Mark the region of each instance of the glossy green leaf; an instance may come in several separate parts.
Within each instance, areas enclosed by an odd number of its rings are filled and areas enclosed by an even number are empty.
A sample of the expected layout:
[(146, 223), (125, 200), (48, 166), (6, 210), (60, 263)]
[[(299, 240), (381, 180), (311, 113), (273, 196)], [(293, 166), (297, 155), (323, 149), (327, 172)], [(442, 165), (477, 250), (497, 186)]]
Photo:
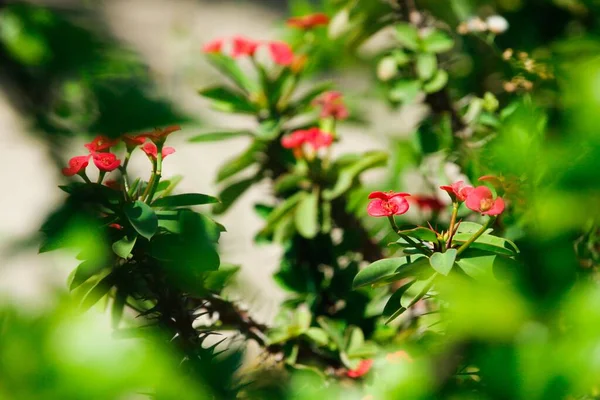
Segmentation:
[(305, 335), (312, 341), (318, 345), (319, 346), (326, 346), (329, 342), (329, 338), (327, 334), (322, 328), (316, 327), (311, 327), (303, 334)]
[(423, 90), (427, 93), (433, 93), (437, 92), (441, 90), (445, 87), (448, 82), (448, 74), (444, 69), (439, 69), (436, 73), (431, 80), (423, 84)]
[(122, 258), (127, 259), (130, 255), (135, 245), (138, 235), (131, 236), (133, 237), (125, 236), (112, 244), (112, 249), (116, 255)]
[(291, 213), (302, 199), (306, 196), (306, 192), (299, 192), (294, 195), (288, 198), (277, 206), (269, 216), (267, 219), (265, 226), (260, 233), (268, 235), (272, 233), (278, 223), (286, 214)]
[(285, 174), (279, 177), (274, 183), (274, 188), (277, 193), (283, 193), (289, 190), (296, 189), (300, 183), (304, 182), (308, 182), (306, 177), (303, 175), (289, 173), (291, 174)]
[(390, 258), (379, 260), (369, 265), (358, 273), (354, 279), (353, 284), (353, 289), (355, 289), (376, 283), (382, 280), (394, 279), (395, 280), (405, 277), (417, 272), (424, 267), (428, 266), (428, 259), (423, 256), (419, 256), (415, 255), (395, 258)]
[(193, 137), (188, 140), (191, 142), (210, 142), (226, 140), (235, 138), (244, 137), (251, 137), (253, 136), (251, 132), (244, 130), (239, 131), (228, 131), (216, 132), (204, 133)]
[(205, 288), (214, 292), (220, 292), (231, 280), (240, 269), (240, 266), (236, 265), (228, 264), (221, 264), (217, 271), (211, 271), (206, 273), (206, 278), (204, 282), (204, 286)]
[(158, 220), (156, 215), (152, 208), (140, 200), (127, 204), (124, 209), (125, 214), (133, 227), (141, 236), (149, 240), (151, 239), (158, 229)]
[(79, 266), (74, 269), (69, 276), (67, 286), (71, 291), (78, 287), (92, 277), (98, 273), (103, 270), (106, 265), (103, 263), (99, 263), (94, 260), (87, 260), (82, 262)]
[(120, 321), (121, 321), (126, 302), (128, 296), (127, 292), (123, 287), (119, 287), (116, 292), (114, 297), (112, 306), (111, 311), (111, 324), (113, 329), (118, 329)]
[(311, 239), (315, 237), (319, 231), (318, 215), (319, 205), (319, 194), (317, 190), (315, 190), (303, 197), (295, 211), (295, 223), (298, 231), (304, 238)]
[(163, 197), (155, 200), (152, 204), (153, 207), (167, 207), (171, 208), (180, 207), (218, 203), (220, 201), (216, 198), (208, 195), (196, 193), (185, 193), (187, 194), (182, 194)]
[(417, 29), (412, 25), (408, 23), (403, 22), (396, 24), (396, 37), (403, 47), (412, 50), (417, 50), (419, 41), (418, 33)]
[(95, 284), (91, 288), (83, 297), (80, 305), (80, 309), (83, 313), (88, 310), (110, 291), (114, 283), (114, 277), (112, 273), (107, 275), (101, 279)]
[(359, 348), (363, 346), (365, 341), (364, 335), (362, 331), (359, 327), (355, 326), (349, 326), (346, 330), (345, 334), (344, 349), (345, 353), (350, 353), (354, 350)]
[(395, 291), (389, 299), (384, 308), (382, 316), (387, 317), (385, 324), (387, 324), (391, 322), (403, 313), (407, 309), (401, 306), (401, 298), (410, 287), (417, 280), (412, 280), (401, 287)]
[(250, 178), (244, 179), (233, 183), (229, 185), (222, 190), (218, 196), (221, 202), (213, 207), (213, 212), (216, 214), (221, 214), (225, 212), (234, 204), (236, 200), (242, 196), (244, 192), (250, 188), (257, 180), (254, 176)]
[(199, 94), (213, 101), (213, 107), (224, 112), (249, 113), (254, 113), (257, 111), (257, 107), (248, 100), (245, 95), (223, 86), (217, 86), (200, 90)]
[(218, 54), (207, 54), (206, 56), (209, 61), (227, 77), (233, 81), (239, 87), (249, 93), (256, 91), (258, 87), (257, 83), (251, 80), (239, 67), (236, 61), (229, 56)]
[(437, 252), (433, 253), (430, 257), (430, 264), (433, 269), (437, 272), (445, 276), (449, 274), (453, 267), (456, 259), (457, 253), (456, 249), (450, 248), (452, 249), (448, 249), (443, 253)]
[(436, 53), (441, 53), (446, 52), (452, 49), (454, 45), (454, 40), (446, 33), (442, 31), (436, 29), (431, 32), (422, 39), (423, 50), (427, 52)]
[(266, 120), (260, 124), (256, 132), (257, 137), (264, 140), (271, 140), (275, 139), (280, 135), (281, 131), (281, 121), (277, 120)]
[(219, 169), (217, 173), (217, 182), (221, 182), (233, 176), (251, 166), (257, 162), (257, 154), (262, 147), (255, 143), (254, 142), (251, 146), (242, 153), (234, 158), (225, 162)]
[[(474, 222), (466, 221), (462, 221), (459, 225), (456, 231), (458, 233), (474, 233), (480, 230), (483, 226), (483, 225)], [(485, 232), (487, 234), (491, 233), (493, 230), (492, 228), (488, 228)]]
[(437, 58), (435, 54), (429, 53), (422, 53), (417, 56), (416, 63), (416, 70), (419, 77), (422, 81), (427, 81), (431, 79), (434, 75), (437, 69)]
[(351, 188), (354, 181), (360, 174), (366, 170), (377, 167), (383, 166), (387, 163), (388, 157), (387, 153), (377, 151), (375, 152), (369, 152), (364, 154), (363, 157), (356, 162), (346, 167), (341, 170), (336, 183), (332, 189), (323, 192), (323, 197), (328, 200), (331, 200), (337, 198)]
[[(488, 251), (509, 256), (517, 254), (519, 251), (516, 245), (510, 240), (487, 234), (482, 234), (475, 242), (471, 244), (469, 248), (485, 250)], [(458, 233), (453, 238), (453, 243), (457, 245), (461, 245), (470, 239), (473, 235), (469, 233)]]
[[(401, 231), (404, 234), (410, 237), (418, 239), (429, 242), (437, 242), (437, 237), (436, 233), (429, 229), (424, 227), (418, 227), (413, 229)], [(403, 243), (409, 244), (403, 240), (405, 239), (398, 239), (403, 241), (401, 242)]]
[(434, 284), (437, 276), (438, 276), (436, 272), (427, 279), (415, 281), (406, 291), (403, 295), (401, 299), (401, 306), (406, 309), (408, 309), (418, 302), (420, 300), (430, 291)]
[(389, 92), (389, 96), (390, 100), (398, 102), (406, 103), (410, 103), (415, 100), (421, 89), (421, 82), (417, 80), (398, 80), (394, 85)]

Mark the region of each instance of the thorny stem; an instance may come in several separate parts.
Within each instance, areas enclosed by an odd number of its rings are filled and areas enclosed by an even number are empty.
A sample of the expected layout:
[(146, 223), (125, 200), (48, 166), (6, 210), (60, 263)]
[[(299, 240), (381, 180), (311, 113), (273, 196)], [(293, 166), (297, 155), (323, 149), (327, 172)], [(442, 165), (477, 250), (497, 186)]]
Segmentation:
[(153, 183), (147, 198), (146, 200), (147, 204), (150, 204), (152, 200), (157, 188), (161, 178), (162, 174), (161, 169), (162, 171), (162, 148), (159, 148), (157, 152), (156, 169), (155, 167), (154, 179)]
[(129, 184), (128, 180), (127, 167), (130, 159), (131, 153), (132, 152), (128, 151), (125, 158), (122, 166), (121, 167), (121, 172), (123, 177), (123, 181), (124, 189), (127, 199), (129, 197), (128, 192), (129, 194)]
[(470, 245), (474, 243), (481, 235), (485, 233), (485, 232), (495, 221), (497, 217), (493, 216), (488, 219), (488, 220), (471, 238), (458, 248), (457, 253), (457, 257), (459, 255), (467, 249), (468, 249)]
[(453, 236), (454, 236), (455, 225), (458, 211), (459, 203), (455, 201), (454, 203), (453, 201), (453, 207), (451, 219), (448, 232), (448, 237), (447, 241), (446, 246), (448, 249), (451, 245)]

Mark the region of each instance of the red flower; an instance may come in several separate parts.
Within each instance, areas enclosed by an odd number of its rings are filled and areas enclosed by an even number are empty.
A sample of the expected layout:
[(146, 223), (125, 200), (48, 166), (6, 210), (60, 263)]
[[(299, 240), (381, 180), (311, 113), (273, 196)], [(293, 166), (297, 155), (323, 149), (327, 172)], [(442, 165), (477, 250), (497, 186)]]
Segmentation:
[(142, 135), (133, 136), (131, 135), (123, 135), (122, 137), (123, 143), (124, 141), (128, 150), (131, 150), (136, 147), (144, 144), (146, 140), (146, 136), (142, 134)]
[(324, 147), (329, 147), (333, 141), (333, 136), (329, 133), (323, 131), (316, 127), (314, 127), (307, 130), (298, 130), (291, 133), (290, 135), (283, 137), (281, 143), (284, 148), (293, 149), (299, 148), (305, 145), (311, 146), (312, 150), (317, 150)]
[(368, 373), (371, 368), (373, 364), (373, 360), (372, 359), (368, 359), (366, 360), (361, 360), (357, 367), (353, 369), (347, 371), (347, 376), (354, 379), (361, 377)]
[(469, 186), (465, 186), (463, 181), (458, 181), (450, 185), (440, 186), (441, 189), (447, 191), (453, 201), (457, 200), (460, 202), (465, 201), (468, 195), (473, 191), (473, 187)]
[(472, 190), (467, 197), (465, 203), (468, 208), (484, 215), (498, 215), (502, 213), (505, 207), (504, 200), (500, 197), (493, 198), (493, 194), (489, 188), (485, 186), (479, 186)]
[(292, 17), (287, 20), (287, 24), (288, 26), (300, 29), (311, 29), (318, 26), (327, 25), (330, 19), (326, 14), (322, 13), (317, 13), (313, 14), (296, 17)]
[(93, 159), (94, 163), (98, 169), (105, 172), (109, 172), (117, 169), (120, 165), (120, 161), (115, 154), (111, 153), (93, 153)]
[(69, 167), (61, 169), (64, 176), (72, 176), (78, 174), (86, 168), (89, 163), (89, 155), (84, 156), (77, 156), (70, 159), (68, 163)]
[(122, 225), (115, 223), (114, 223), (107, 225), (111, 228), (115, 228), (114, 229), (120, 230), (124, 229)]
[(415, 202), (420, 209), (426, 210), (439, 211), (444, 209), (445, 205), (436, 197), (430, 196), (426, 196), (412, 195), (411, 197)]
[(91, 153), (107, 150), (111, 147), (115, 145), (119, 142), (119, 139), (112, 139), (102, 135), (100, 135), (95, 138), (91, 142), (84, 145)]
[[(149, 157), (153, 159), (157, 159), (157, 146), (153, 143), (151, 142), (147, 142), (142, 148), (142, 149)], [(172, 147), (164, 147), (162, 150), (162, 157), (163, 159), (167, 157), (169, 155), (174, 153), (175, 149)]]
[(137, 136), (147, 137), (156, 144), (160, 143), (164, 143), (168, 135), (176, 131), (182, 130), (179, 125), (174, 125), (164, 128), (165, 129), (156, 128), (154, 131), (150, 132), (143, 133)]
[(271, 55), (271, 57), (276, 64), (284, 66), (290, 66), (294, 61), (294, 56), (293, 52), (291, 48), (287, 43), (283, 42), (273, 41), (268, 43), (268, 47)]
[(320, 118), (327, 118), (331, 117), (337, 120), (343, 120), (349, 117), (349, 113), (343, 101), (342, 94), (336, 91), (325, 92), (313, 101), (313, 105), (322, 107), (321, 108)]
[(207, 53), (216, 54), (220, 54), (224, 43), (224, 39), (216, 39), (206, 43), (203, 47), (203, 52)]
[(257, 47), (259, 46), (259, 42), (254, 41), (240, 36), (233, 37), (233, 44), (232, 55), (230, 55), (234, 58), (238, 58), (242, 56), (253, 56), (256, 51)]
[(377, 217), (386, 217), (403, 214), (407, 212), (409, 208), (409, 204), (405, 197), (410, 195), (407, 193), (396, 193), (391, 191), (389, 192), (372, 192), (368, 198), (373, 200), (368, 204), (367, 211), (370, 216)]

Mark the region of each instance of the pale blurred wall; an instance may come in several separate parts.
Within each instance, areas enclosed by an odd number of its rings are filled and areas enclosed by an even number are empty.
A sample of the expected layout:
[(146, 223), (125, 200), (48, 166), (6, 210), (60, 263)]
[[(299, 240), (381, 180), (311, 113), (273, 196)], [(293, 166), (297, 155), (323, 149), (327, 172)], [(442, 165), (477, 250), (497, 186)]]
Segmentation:
[[(265, 7), (265, 1), (174, 0), (113, 0), (100, 3), (103, 15), (114, 34), (135, 51), (146, 61), (162, 93), (185, 112), (203, 121), (203, 127), (185, 126), (183, 132), (171, 136), (170, 143), (178, 151), (165, 162), (164, 175), (184, 174), (180, 190), (213, 194), (217, 193), (214, 178), (217, 168), (225, 159), (238, 153), (247, 145), (244, 139), (208, 144), (185, 144), (185, 137), (210, 127), (234, 128), (252, 125), (253, 120), (213, 112), (197, 94), (197, 88), (220, 81), (219, 75), (204, 60), (200, 50), (203, 43), (213, 38), (241, 34), (261, 39), (276, 38), (284, 17), (285, 7)], [(0, 262), (0, 297), (10, 297), (16, 301), (36, 305), (46, 304), (51, 287), (64, 288), (67, 275), (77, 263), (72, 254), (60, 253), (38, 255), (31, 251), (12, 256), (6, 246), (10, 239), (23, 237), (36, 231), (49, 211), (61, 201), (61, 192), (56, 188), (60, 180), (42, 145), (26, 133), (26, 126), (0, 92), (0, 145), (3, 151), (4, 168), (0, 168), (0, 175), (4, 188), (0, 201)], [(238, 281), (239, 294), (247, 305), (267, 319), (271, 317), (284, 294), (273, 282), (271, 275), (277, 267), (280, 250), (278, 246), (255, 246), (252, 239), (262, 223), (252, 210), (252, 203), (269, 198), (268, 185), (252, 189), (225, 216), (218, 218), (228, 229), (221, 242), (222, 260), (244, 266)], [(379, 101), (370, 103), (363, 101), (361, 105), (372, 122), (368, 129), (346, 125), (341, 126), (342, 143), (336, 146), (336, 152), (357, 151), (387, 147), (386, 134), (410, 132), (423, 109), (413, 107), (397, 112), (390, 111)], [(369, 89), (367, 79), (355, 79), (352, 70), (335, 77), (339, 90), (359, 96)], [(147, 161), (140, 157), (133, 160), (132, 165), (140, 174), (147, 174)], [(73, 145), (66, 157), (77, 155), (78, 143)], [(77, 1), (51, 1), (73, 6)], [(284, 1), (272, 0), (275, 5)]]

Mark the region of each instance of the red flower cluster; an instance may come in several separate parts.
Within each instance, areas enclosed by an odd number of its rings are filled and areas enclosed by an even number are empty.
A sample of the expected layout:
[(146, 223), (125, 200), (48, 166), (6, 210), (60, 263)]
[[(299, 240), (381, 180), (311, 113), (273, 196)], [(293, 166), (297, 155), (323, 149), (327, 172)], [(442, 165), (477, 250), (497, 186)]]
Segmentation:
[(84, 174), (85, 170), (89, 163), (89, 158), (92, 157), (94, 163), (98, 169), (104, 172), (109, 172), (117, 169), (120, 165), (120, 160), (118, 160), (115, 154), (108, 152), (110, 148), (118, 143), (120, 139), (112, 139), (102, 135), (99, 135), (90, 142), (83, 145), (89, 150), (90, 154), (83, 156), (77, 156), (70, 159), (68, 167), (62, 170), (63, 175), (68, 176), (72, 176), (78, 174)]
[(287, 20), (287, 24), (288, 26), (300, 29), (307, 30), (314, 28), (318, 26), (323, 26), (328, 24), (330, 20), (326, 14), (322, 13), (317, 13), (313, 14), (296, 17), (292, 17)]
[[(253, 57), (260, 46), (266, 45), (272, 59), (276, 64), (284, 66), (291, 66), (295, 59), (293, 51), (287, 43), (279, 41), (257, 41), (240, 36), (237, 36), (231, 39), (231, 51), (230, 56), (235, 59), (246, 56)], [(203, 47), (203, 52), (210, 54), (223, 54), (225, 45), (225, 39), (220, 38), (207, 43)]]
[[(441, 186), (440, 188), (448, 193), (451, 197), (453, 201), (463, 202), (464, 201), (467, 208), (485, 215), (499, 215), (504, 211), (505, 205), (504, 200), (498, 196), (495, 199), (490, 189), (485, 186), (481, 186), (474, 188), (470, 186), (465, 186), (463, 181), (458, 181), (449, 186)], [(481, 177), (480, 180), (491, 180), (489, 176)]]
[(313, 101), (313, 106), (317, 106), (321, 107), (320, 118), (332, 118), (336, 120), (343, 120), (349, 117), (349, 113), (343, 101), (342, 93), (335, 91), (331, 91), (323, 93)]
[(409, 208), (409, 204), (405, 197), (410, 196), (408, 193), (396, 193), (392, 191), (388, 192), (382, 192), (372, 192), (368, 198), (373, 200), (368, 204), (367, 211), (370, 216), (377, 217), (389, 217), (395, 215), (400, 215), (406, 213)]
[(314, 151), (328, 147), (333, 143), (333, 136), (329, 133), (323, 131), (318, 128), (314, 127), (306, 130), (298, 130), (293, 132), (289, 135), (282, 137), (281, 143), (284, 148), (291, 149), (301, 149), (305, 146), (307, 146)]

